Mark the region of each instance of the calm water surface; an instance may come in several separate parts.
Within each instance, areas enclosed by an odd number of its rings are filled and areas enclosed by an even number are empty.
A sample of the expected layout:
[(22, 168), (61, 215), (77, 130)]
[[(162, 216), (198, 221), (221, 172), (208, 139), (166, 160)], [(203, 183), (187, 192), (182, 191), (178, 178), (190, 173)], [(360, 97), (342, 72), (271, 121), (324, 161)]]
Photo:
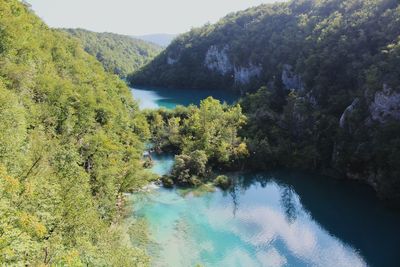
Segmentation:
[[(236, 180), (235, 188), (227, 192), (217, 191), (201, 194), (189, 193), (176, 189), (153, 188), (151, 192), (134, 195), (135, 207), (133, 215), (147, 218), (154, 243), (149, 246), (153, 266), (189, 267), (198, 264), (209, 267), (298, 266), (400, 266), (400, 214), (398, 210), (377, 199), (374, 193), (369, 187), (352, 182), (335, 180), (322, 177), (293, 172), (282, 172), (235, 174), (230, 175)], [(169, 172), (173, 163), (173, 155), (154, 156), (155, 164), (153, 171), (161, 175)]]
[(169, 109), (175, 108), (178, 105), (182, 105), (186, 106), (191, 104), (199, 105), (200, 101), (208, 97), (208, 96), (212, 96), (220, 101), (229, 103), (233, 103), (238, 97), (229, 92), (229, 95), (226, 91), (216, 90), (188, 90), (165, 88), (131, 88), (131, 90), (135, 99), (139, 100), (139, 105), (141, 109), (153, 109), (163, 107)]

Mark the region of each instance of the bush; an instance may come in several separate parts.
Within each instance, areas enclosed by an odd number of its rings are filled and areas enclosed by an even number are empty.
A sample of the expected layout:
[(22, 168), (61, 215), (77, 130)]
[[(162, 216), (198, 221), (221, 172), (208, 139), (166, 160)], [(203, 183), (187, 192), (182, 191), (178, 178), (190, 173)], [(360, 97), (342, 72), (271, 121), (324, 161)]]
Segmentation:
[(172, 172), (172, 176), (175, 182), (180, 185), (189, 186), (196, 186), (200, 185), (207, 175), (207, 165), (208, 159), (204, 151), (200, 150), (192, 151), (189, 155), (184, 154), (176, 156), (175, 161)]
[(216, 177), (214, 181), (214, 185), (224, 190), (228, 189), (231, 185), (231, 180), (225, 175), (220, 175)]
[(164, 187), (167, 188), (172, 188), (174, 186), (174, 182), (172, 178), (170, 176), (166, 175), (165, 175), (161, 177), (161, 181)]
[(150, 157), (146, 157), (146, 158), (143, 164), (143, 167), (147, 169), (152, 168), (154, 166), (154, 162), (153, 161)]

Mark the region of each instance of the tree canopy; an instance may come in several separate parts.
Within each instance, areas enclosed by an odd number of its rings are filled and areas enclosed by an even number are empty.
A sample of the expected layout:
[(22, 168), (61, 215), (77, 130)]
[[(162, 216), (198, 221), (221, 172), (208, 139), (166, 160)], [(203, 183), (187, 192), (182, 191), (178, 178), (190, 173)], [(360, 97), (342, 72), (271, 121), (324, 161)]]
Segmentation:
[[(272, 84), (276, 87), (291, 87), (294, 83), (285, 85), (282, 80), (283, 69), (291, 69), (292, 74), (300, 77), (304, 88), (313, 92), (327, 106), (338, 100), (335, 96), (340, 91), (348, 97), (353, 96), (357, 90), (363, 90), (367, 81), (366, 74), (377, 68), (374, 79), (381, 82), (374, 86), (382, 87), (382, 79), (396, 81), (396, 71), (379, 63), (393, 57), (389, 48), (398, 43), (400, 34), (399, 19), (399, 4), (397, 0), (293, 0), (288, 2), (262, 5), (242, 11), (229, 14), (216, 23), (197, 28), (179, 36), (158, 56), (149, 64), (143, 67), (129, 78), (133, 84), (150, 85), (183, 88), (195, 88), (206, 89), (213, 88), (233, 90), (244, 92), (257, 90), (260, 86)], [(253, 76), (249, 75), (250, 70), (259, 68), (259, 73)], [(247, 80), (241, 76), (249, 76)], [(287, 72), (287, 78), (292, 76)]]
[(126, 85), (114, 75), (108, 74), (97, 60), (85, 52), (77, 40), (65, 33), (49, 28), (18, 0), (1, 0), (0, 5), (0, 197), (0, 263), (10, 266), (45, 266), (49, 265), (88, 266), (146, 266), (149, 262), (144, 250), (133, 245), (135, 236), (129, 235), (129, 231), (119, 223), (119, 203), (123, 192), (129, 192), (145, 184), (147, 175), (142, 166), (141, 158), (144, 147), (143, 143), (149, 135), (146, 121), (138, 111), (138, 107)]
[(219, 100), (210, 97), (201, 101), (200, 106), (178, 107), (173, 111), (164, 110), (148, 111), (147, 115), (148, 121), (152, 135), (152, 140), (156, 150), (172, 151), (178, 154), (172, 173), (171, 178), (181, 185), (197, 185), (211, 178), (213, 169), (233, 169), (237, 168), (241, 161), (248, 156), (248, 151), (245, 143), (238, 133), (245, 124), (246, 118), (243, 114), (240, 105), (230, 106), (226, 104), (221, 104)]
[(288, 2), (262, 5), (242, 11), (229, 14), (216, 23), (193, 29), (175, 39), (172, 44), (151, 62), (129, 77), (132, 84), (137, 84), (184, 88), (216, 88), (241, 92), (244, 97), (241, 105), (248, 118), (248, 124), (240, 134), (247, 139), (247, 144), (251, 154), (250, 160), (253, 168), (290, 167), (316, 170), (338, 177), (349, 177), (368, 182), (383, 196), (400, 197), (400, 171), (396, 161), (399, 157), (400, 92), (399, 67), (400, 5), (398, 0), (293, 0)]

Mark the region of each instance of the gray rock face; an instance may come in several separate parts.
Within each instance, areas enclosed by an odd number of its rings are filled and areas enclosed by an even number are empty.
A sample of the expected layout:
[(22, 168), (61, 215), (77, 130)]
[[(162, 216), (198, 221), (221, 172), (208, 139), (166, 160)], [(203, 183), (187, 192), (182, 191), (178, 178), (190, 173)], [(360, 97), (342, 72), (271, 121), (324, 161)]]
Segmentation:
[(227, 53), (229, 49), (229, 45), (225, 45), (220, 51), (216, 45), (212, 45), (208, 50), (205, 57), (204, 64), (209, 70), (215, 71), (222, 75), (225, 75), (233, 71), (233, 66), (230, 61)]
[(248, 84), (251, 80), (251, 79), (255, 77), (259, 77), (261, 73), (262, 69), (262, 67), (260, 66), (256, 66), (251, 63), (250, 64), (248, 67), (235, 67), (234, 70), (234, 77), (235, 83), (244, 84)]
[(318, 103), (317, 102), (316, 98), (313, 95), (311, 90), (310, 92), (308, 92), (305, 96), (305, 100), (314, 108), (316, 108)]
[(382, 91), (376, 92), (373, 102), (370, 104), (369, 109), (371, 116), (372, 120), (378, 122), (383, 123), (390, 119), (400, 120), (400, 93), (394, 92), (385, 84)]
[(178, 62), (178, 59), (173, 58), (170, 56), (168, 56), (167, 59), (167, 63), (168, 65), (172, 65)]
[(298, 90), (303, 90), (304, 88), (304, 86), (300, 75), (297, 75), (293, 70), (293, 66), (292, 66), (288, 64), (284, 64), (283, 66), (282, 75), (281, 79), (283, 84), (287, 90), (293, 90), (291, 89)]
[(341, 128), (345, 128), (348, 118), (354, 110), (358, 104), (359, 103), (359, 99), (357, 97), (352, 103), (352, 104), (347, 107), (343, 113), (340, 119), (339, 124)]
[(229, 46), (225, 45), (221, 50), (216, 45), (212, 45), (206, 53), (204, 62), (204, 66), (208, 69), (223, 75), (233, 74), (234, 79), (235, 83), (240, 84), (246, 84), (250, 82), (252, 78), (257, 77), (261, 74), (262, 68), (261, 66), (257, 66), (251, 63), (248, 64), (248, 66), (235, 66), (231, 61), (228, 54)]

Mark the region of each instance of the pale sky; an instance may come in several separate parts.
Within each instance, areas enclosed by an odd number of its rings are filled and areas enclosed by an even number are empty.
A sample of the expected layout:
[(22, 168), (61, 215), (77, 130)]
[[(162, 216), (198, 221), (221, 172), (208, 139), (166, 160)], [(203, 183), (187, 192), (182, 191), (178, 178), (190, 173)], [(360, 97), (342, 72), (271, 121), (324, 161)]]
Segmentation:
[(94, 31), (101, 32), (105, 31), (129, 35), (138, 35), (160, 33), (182, 33), (189, 30), (193, 27), (201, 26), (208, 22), (214, 23), (220, 18), (231, 12), (241, 10), (264, 3), (270, 3), (284, 0), (26, 0), (40, 17), (51, 27), (82, 28)]

